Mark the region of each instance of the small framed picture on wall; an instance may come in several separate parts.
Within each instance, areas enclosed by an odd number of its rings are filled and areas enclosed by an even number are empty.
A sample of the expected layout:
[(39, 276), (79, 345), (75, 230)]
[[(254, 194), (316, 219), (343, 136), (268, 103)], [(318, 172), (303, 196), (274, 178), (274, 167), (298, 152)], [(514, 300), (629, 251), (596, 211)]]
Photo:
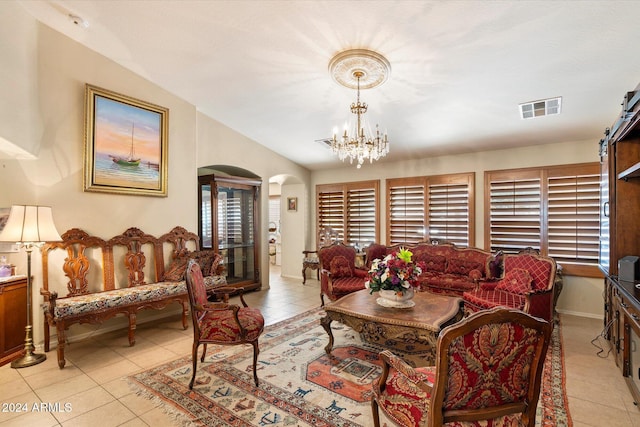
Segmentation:
[(297, 211), (297, 197), (288, 197), (287, 200), (287, 210), (290, 211)]

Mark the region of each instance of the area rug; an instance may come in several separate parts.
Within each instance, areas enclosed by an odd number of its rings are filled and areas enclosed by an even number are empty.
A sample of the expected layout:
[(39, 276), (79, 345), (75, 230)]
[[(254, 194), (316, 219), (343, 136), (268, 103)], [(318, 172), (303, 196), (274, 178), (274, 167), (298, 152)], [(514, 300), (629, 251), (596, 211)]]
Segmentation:
[[(236, 426), (369, 427), (373, 425), (370, 406), (371, 384), (380, 376), (381, 368), (377, 355), (381, 348), (361, 341), (359, 334), (337, 322), (333, 322), (334, 347), (330, 356), (323, 350), (329, 339), (318, 321), (324, 315), (323, 310), (317, 309), (267, 327), (260, 340), (260, 352), (258, 364), (259, 387), (254, 386), (251, 369), (252, 355), (251, 346), (209, 346), (204, 364), (199, 362), (194, 390), (187, 389), (192, 373), (189, 355), (129, 377), (129, 382), (138, 393), (155, 401), (180, 424), (192, 426)], [(572, 426), (567, 407), (560, 325), (555, 327), (546, 362), (536, 425), (545, 426)], [(385, 418), (381, 412), (381, 425), (393, 426)]]

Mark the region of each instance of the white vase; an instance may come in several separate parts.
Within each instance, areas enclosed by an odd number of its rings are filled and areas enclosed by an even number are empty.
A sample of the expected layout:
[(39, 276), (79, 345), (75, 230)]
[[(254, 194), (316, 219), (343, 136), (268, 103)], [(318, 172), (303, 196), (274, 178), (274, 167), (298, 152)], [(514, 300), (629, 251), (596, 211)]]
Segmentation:
[(391, 290), (379, 290), (379, 298), (376, 299), (376, 303), (384, 307), (397, 308), (409, 308), (414, 306), (415, 302), (412, 300), (414, 296), (414, 288), (408, 288), (402, 292), (398, 292)]

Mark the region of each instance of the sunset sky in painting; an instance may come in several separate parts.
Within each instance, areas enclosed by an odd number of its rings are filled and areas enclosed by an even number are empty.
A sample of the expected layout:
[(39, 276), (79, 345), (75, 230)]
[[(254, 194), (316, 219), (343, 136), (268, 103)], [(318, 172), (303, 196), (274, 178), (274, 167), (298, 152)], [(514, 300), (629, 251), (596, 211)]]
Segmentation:
[(135, 124), (134, 143), (136, 156), (153, 163), (159, 163), (161, 154), (161, 134), (160, 130), (161, 122), (161, 114), (109, 99), (96, 95), (95, 102), (95, 116), (94, 147), (96, 153), (125, 156), (129, 154), (131, 142), (132, 125)]

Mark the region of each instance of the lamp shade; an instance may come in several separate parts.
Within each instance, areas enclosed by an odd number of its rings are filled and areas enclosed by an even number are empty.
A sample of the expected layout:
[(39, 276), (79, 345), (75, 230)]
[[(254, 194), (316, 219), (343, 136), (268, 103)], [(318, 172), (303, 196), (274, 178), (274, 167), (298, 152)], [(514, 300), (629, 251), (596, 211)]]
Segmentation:
[(51, 207), (39, 206), (13, 205), (11, 208), (8, 220), (4, 228), (0, 234), (0, 241), (20, 243), (35, 243), (51, 241), (61, 241), (62, 239), (55, 227), (53, 220)]

